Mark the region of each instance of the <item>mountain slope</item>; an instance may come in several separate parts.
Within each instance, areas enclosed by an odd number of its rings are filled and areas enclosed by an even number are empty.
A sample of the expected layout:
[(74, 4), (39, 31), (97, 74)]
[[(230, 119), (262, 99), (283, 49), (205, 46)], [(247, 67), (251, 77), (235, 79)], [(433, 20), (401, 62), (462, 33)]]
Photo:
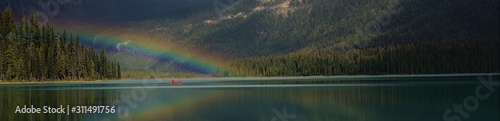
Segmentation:
[[(160, 43), (174, 43), (178, 46), (186, 46), (187, 50), (191, 47), (203, 52), (209, 52), (225, 60), (250, 58), (249, 59), (283, 56), (304, 56), (330, 52), (342, 55), (357, 55), (370, 56), (371, 51), (363, 50), (382, 48), (393, 46), (423, 46), (428, 45), (445, 46), (447, 42), (451, 45), (461, 45), (472, 41), (476, 47), (488, 43), (499, 41), (499, 0), (481, 0), (477, 1), (463, 0), (341, 0), (262, 0), (255, 1), (249, 0), (241, 0), (234, 2), (220, 1), (216, 0), (213, 2), (203, 2), (190, 7), (186, 7), (164, 15), (160, 9), (152, 14), (159, 14), (156, 16), (148, 14), (141, 17), (124, 18), (126, 22), (117, 24), (111, 29), (102, 31), (112, 31), (118, 33), (138, 33), (160, 39), (154, 39)], [(157, 62), (146, 60), (130, 59), (130, 55), (118, 55), (114, 57), (121, 61), (134, 60), (134, 62), (120, 62), (136, 69), (142, 68), (152, 70), (184, 72), (164, 64), (170, 62)], [(103, 5), (96, 8), (89, 7), (90, 10), (101, 10)], [(133, 64), (138, 62), (147, 62), (139, 66)], [(126, 16), (126, 12), (117, 14)], [(457, 54), (461, 54), (460, 50), (455, 50)], [(146, 9), (151, 12), (157, 9)], [(103, 14), (113, 18), (110, 14)], [(321, 66), (323, 63), (314, 63)], [(128, 48), (124, 44), (122, 48)]]
[[(473, 1), (465, 0), (426, 1), (418, 0), (381, 0), (377, 1), (371, 0), (311, 0), (307, 1), (295, 0), (264, 0), (260, 1), (241, 1), (231, 4), (230, 9), (214, 10), (209, 9), (205, 12), (200, 12), (181, 19), (174, 19), (168, 18), (137, 26), (144, 29), (151, 29), (153, 33), (189, 40), (193, 44), (202, 46), (202, 48), (222, 54), (227, 57), (234, 57), (238, 58), (263, 56), (296, 52), (312, 52), (324, 49), (345, 50), (366, 48), (395, 43), (399, 44), (452, 39), (458, 41), (469, 41), (475, 39), (498, 37), (499, 30), (498, 25), (498, 1), (492, 0)], [(170, 28), (168, 30), (154, 31), (162, 27)]]

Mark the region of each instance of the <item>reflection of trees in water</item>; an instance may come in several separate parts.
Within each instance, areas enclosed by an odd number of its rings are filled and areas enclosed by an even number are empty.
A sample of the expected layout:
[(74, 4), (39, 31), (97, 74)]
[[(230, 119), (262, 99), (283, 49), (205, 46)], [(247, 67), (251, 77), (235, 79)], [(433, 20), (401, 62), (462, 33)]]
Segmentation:
[[(372, 87), (349, 86), (345, 87), (312, 87), (308, 88), (270, 89), (252, 91), (251, 93), (242, 93), (239, 95), (246, 95), (246, 97), (256, 97), (271, 102), (286, 102), (290, 105), (300, 105), (305, 111), (300, 112), (309, 112), (301, 116), (297, 116), (297, 120), (326, 120), (339, 119), (362, 120), (384, 119), (388, 110), (403, 107), (410, 109), (415, 109), (422, 108), (418, 106), (433, 107), (441, 107), (444, 105), (450, 105), (449, 103), (462, 97), (459, 95), (471, 90), (465, 90), (464, 86), (450, 87), (443, 88), (414, 86), (376, 86)], [(394, 116), (396, 119), (398, 116)]]
[[(13, 90), (5, 91), (0, 91), (0, 121), (26, 121), (30, 120), (43, 121), (71, 120), (78, 121), (82, 120), (86, 115), (96, 115), (94, 114), (82, 114), (70, 113), (69, 115), (65, 114), (46, 114), (42, 113), (38, 114), (23, 114), (15, 113), (16, 107), (18, 106), (21, 108), (23, 108), (25, 104), (27, 108), (32, 106), (36, 108), (41, 108), (41, 112), (43, 112), (43, 106), (58, 107), (62, 105), (66, 113), (68, 110), (66, 105), (70, 105), (70, 110), (72, 106), (104, 106), (109, 105), (112, 100), (115, 99), (115, 91), (106, 91), (100, 90), (96, 91), (82, 90), (70, 90), (58, 91), (36, 90), (29, 90), (23, 91), (11, 91)], [(7, 90), (10, 87), (1, 87)], [(30, 89), (35, 89), (36, 88), (30, 87)]]
[[(234, 120), (270, 120), (274, 115), (271, 109), (275, 108), (280, 111), (286, 105), (288, 113), (296, 115), (295, 120), (352, 120), (356, 121), (380, 119), (387, 119), (387, 116), (391, 116), (396, 119), (404, 119), (413, 109), (419, 111), (437, 111), (434, 109), (439, 109), (435, 114), (441, 114), (441, 107), (445, 108), (461, 98), (468, 92), (474, 89), (467, 86), (461, 86), (439, 87), (431, 86), (427, 87), (423, 86), (369, 86), (365, 87), (359, 86), (349, 86), (345, 87), (309, 87), (287, 88), (250, 88), (219, 90), (204, 90), (204, 92), (217, 95), (203, 95), (209, 98), (196, 98), (195, 102), (177, 105), (159, 110), (153, 113), (141, 116), (134, 116), (134, 120), (147, 120), (160, 119), (183, 120), (223, 120), (227, 119)], [(395, 115), (394, 110), (403, 111), (402, 115)]]

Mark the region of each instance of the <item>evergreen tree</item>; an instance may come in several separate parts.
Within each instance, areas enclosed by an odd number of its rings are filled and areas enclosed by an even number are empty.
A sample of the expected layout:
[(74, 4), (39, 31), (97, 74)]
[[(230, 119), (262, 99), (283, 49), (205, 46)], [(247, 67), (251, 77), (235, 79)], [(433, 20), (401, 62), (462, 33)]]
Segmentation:
[(105, 52), (102, 48), (100, 56), (90, 48), (86, 48), (82, 45), (78, 36), (75, 43), (71, 32), (68, 42), (66, 42), (66, 30), (61, 34), (57, 33), (48, 24), (44, 26), (40, 26), (38, 22), (38, 16), (34, 12), (27, 18), (21, 16), (19, 26), (16, 26), (12, 17), (12, 11), (9, 7), (0, 13), (0, 81), (26, 81), (24, 80), (32, 81), (76, 79), (86, 79), (91, 80), (101, 78), (101, 79), (108, 78), (108, 79), (115, 78), (116, 73), (115, 67), (117, 63), (113, 61), (107, 60)]
[(100, 57), (99, 64), (100, 62), (99, 66), (101, 71), (100, 70), (101, 78), (102, 79), (107, 78), (108, 76), (108, 66), (106, 54), (104, 50), (105, 49), (101, 49), (99, 57)]
[[(4, 73), (6, 68), (3, 66), (7, 65), (5, 63), (6, 58), (5, 53), (7, 49), (6, 50), (7, 46), (7, 45), (5, 41), (3, 36), (2, 36), (0, 32), (0, 80), (4, 80), (3, 79), (5, 75), (5, 73)], [(0, 19), (1, 21), (1, 17)]]
[(76, 54), (75, 46), (73, 38), (73, 34), (71, 32), (69, 38), (67, 45), (68, 53), (67, 52), (68, 56), (67, 55), (68, 59), (68, 63), (69, 61), (68, 68), (68, 72), (67, 76), (68, 75), (70, 79), (74, 79), (75, 77), (75, 70), (76, 72), (75, 67), (76, 65), (75, 60), (76, 56), (75, 52)]
[(41, 37), (40, 39), (41, 34), (40, 29), (40, 24), (37, 22), (39, 22), (37, 13), (36, 12), (32, 12), (30, 16), (30, 29), (31, 37), (30, 37), (33, 42), (34, 40), (36, 44), (39, 44), (41, 41)]
[(35, 58), (35, 53), (36, 51), (35, 46), (33, 42), (29, 42), (28, 44), (27, 51), (26, 56), (25, 54), (27, 60), (26, 61), (27, 68), (25, 69), (29, 71), (27, 74), (27, 78), (30, 80), (35, 80), (36, 73), (35, 68), (36, 70), (35, 61), (37, 61), (33, 58)]
[(5, 78), (6, 80), (10, 80), (13, 79), (15, 73), (14, 70), (15, 54), (14, 49), (11, 44), (7, 45), (7, 48), (5, 54), (5, 63), (4, 63), (6, 66)]
[(87, 73), (89, 78), (92, 79), (96, 79), (95, 75), (96, 77), (95, 62), (93, 58), (92, 60), (93, 54), (89, 54), (87, 58), (88, 62), (88, 66)]
[(121, 78), (121, 68), (119, 63), (117, 63), (117, 77), (118, 79)]
[(14, 32), (15, 30), (15, 26), (13, 17), (12, 10), (10, 6), (6, 7), (2, 14), (2, 19), (2, 23), (1, 28), (2, 26), (1, 34), (3, 35), (7, 35), (11, 32)]
[(77, 78), (80, 79), (82, 77), (83, 73), (83, 68), (84, 70), (83, 63), (84, 65), (82, 58), (83, 60), (82, 53), (83, 53), (82, 46), (80, 42), (80, 40), (79, 36), (76, 37), (75, 50), (75, 67), (74, 67), (75, 69)]
[(4, 34), (3, 32), (4, 28), (4, 24), (3, 13), (4, 12), (0, 11), (0, 39), (2, 39)]
[(37, 61), (36, 59), (37, 64), (36, 68), (37, 78), (38, 78), (40, 82), (41, 81), (46, 79), (46, 70), (44, 66), (46, 59), (44, 58), (44, 54), (43, 47), (41, 46), (37, 49), (36, 53), (37, 51)]

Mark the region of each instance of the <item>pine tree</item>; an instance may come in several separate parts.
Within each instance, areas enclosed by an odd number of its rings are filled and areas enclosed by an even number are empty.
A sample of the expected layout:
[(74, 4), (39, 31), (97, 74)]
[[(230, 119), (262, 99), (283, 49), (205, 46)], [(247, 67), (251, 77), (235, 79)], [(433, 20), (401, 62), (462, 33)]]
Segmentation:
[(4, 33), (3, 35), (4, 25), (3, 13), (4, 12), (0, 11), (0, 39), (3, 39), (3, 37)]
[(112, 77), (113, 73), (113, 61), (108, 61), (107, 68), (108, 71), (107, 76), (108, 79), (114, 78)]
[(121, 68), (119, 63), (117, 63), (117, 78), (120, 79), (121, 77)]
[(117, 76), (118, 74), (117, 75), (118, 71), (117, 68), (117, 64), (116, 60), (113, 60), (113, 64), (112, 69), (113, 70), (112, 77), (115, 79), (119, 77)]
[[(57, 59), (56, 58), (55, 50), (56, 52), (55, 43), (55, 42), (50, 42), (47, 49), (48, 53), (47, 51), (47, 60), (50, 60), (48, 61), (47, 61), (47, 65), (46, 65), (48, 70), (47, 74), (49, 79), (56, 79), (56, 75), (57, 75), (56, 71), (56, 67), (55, 64)], [(53, 37), (49, 37), (48, 39), (54, 39)], [(54, 32), (49, 32), (52, 33), (53, 33)], [(50, 34), (52, 35), (54, 34)]]
[(39, 22), (37, 13), (36, 12), (32, 12), (30, 16), (30, 33), (32, 34), (30, 38), (34, 41), (35, 41), (36, 44), (39, 44), (41, 40), (40, 41), (41, 37), (40, 39), (41, 34), (40, 29), (40, 24), (37, 22)]
[(14, 32), (15, 30), (15, 26), (13, 17), (12, 10), (10, 6), (9, 6), (5, 8), (2, 14), (2, 27), (1, 34), (3, 35), (7, 35), (11, 32)]
[(88, 62), (88, 66), (87, 73), (89, 78), (92, 79), (96, 79), (95, 75), (96, 77), (95, 63), (93, 59), (91, 58), (93, 58), (93, 54), (91, 53), (90, 53), (87, 58)]
[(82, 78), (91, 80), (101, 78), (101, 79), (108, 78), (108, 79), (115, 78), (119, 75), (118, 68), (119, 64), (115, 61), (107, 60), (105, 51), (101, 48), (101, 53), (95, 53), (91, 48), (86, 48), (82, 45), (78, 36), (75, 43), (71, 32), (69, 40), (66, 39), (66, 30), (61, 34), (55, 32), (48, 24), (44, 26), (40, 26), (38, 22), (38, 16), (35, 12), (26, 18), (21, 16), (19, 26), (15, 26), (10, 7), (0, 13), (0, 81), (8, 80), (13, 81), (29, 80), (33, 81), (37, 80), (41, 81), (46, 80), (82, 79)]
[(37, 77), (38, 80), (41, 81), (45, 80), (46, 78), (46, 70), (44, 65), (46, 60), (44, 57), (44, 51), (43, 51), (44, 49), (41, 45), (37, 50), (37, 58), (36, 62), (37, 62), (36, 70), (37, 70), (36, 72), (38, 76)]
[(34, 55), (35, 50), (35, 46), (33, 42), (29, 42), (28, 44), (27, 51), (26, 56), (25, 54), (27, 61), (26, 59), (26, 63), (27, 67), (26, 70), (28, 70), (27, 77), (30, 80), (34, 80), (35, 78), (35, 73), (34, 69), (36, 69), (34, 62), (35, 63), (34, 57), (35, 59), (35, 53)]
[(23, 61), (22, 57), (21, 57), (17, 55), (14, 60), (16, 61), (14, 61), (14, 65), (13, 69), (15, 74), (13, 75), (15, 75), (14, 80), (18, 81), (23, 80), (24, 80), (23, 76), (24, 72), (23, 65), (24, 67), (23, 62)]
[(99, 62), (100, 62), (99, 66), (101, 71), (100, 70), (101, 78), (102, 79), (107, 78), (108, 76), (108, 67), (106, 54), (104, 50), (104, 49), (101, 48), (100, 54), (99, 56), (100, 58)]
[(83, 60), (82, 53), (83, 53), (82, 49), (82, 45), (81, 45), (79, 36), (76, 37), (75, 50), (75, 65), (76, 75), (79, 80), (82, 77), (83, 73), (83, 69), (84, 69), (83, 65), (83, 61), (82, 58)]
[(113, 72), (113, 78), (117, 79), (118, 77), (118, 64), (116, 60), (114, 60), (113, 65), (113, 70), (114, 74)]
[(16, 67), (15, 62), (17, 61), (16, 57), (14, 44), (11, 44), (16, 41), (14, 41), (15, 37), (14, 33), (11, 33), (7, 35), (6, 40), (6, 45), (7, 47), (5, 53), (4, 62), (5, 68), (4, 66), (6, 73), (5, 71), (6, 80), (11, 80), (15, 78), (15, 69), (16, 71), (15, 65)]
[(75, 58), (75, 46), (73, 38), (73, 34), (71, 32), (69, 38), (67, 45), (68, 53), (67, 52), (68, 56), (67, 55), (68, 59), (68, 75), (70, 79), (74, 79), (76, 77), (75, 74), (76, 69), (75, 71), (76, 64), (75, 61), (76, 56)]
[(25, 40), (26, 33), (24, 27), (25, 29), (26, 24), (24, 19), (26, 18), (23, 17), (22, 16), (19, 24), (19, 27), (17, 29), (17, 35), (18, 35), (17, 39), (21, 41), (21, 44), (24, 44), (21, 46), (27, 46), (27, 43), (25, 42), (26, 38)]
[(99, 56), (98, 53), (94, 52), (95, 51), (92, 51), (92, 55), (91, 53), (93, 63), (95, 64), (95, 75), (94, 75), (96, 79), (100, 79), (101, 77), (102, 69)]
[(59, 74), (58, 75), (60, 79), (67, 79), (67, 58), (65, 52), (62, 50), (61, 50), (58, 55), (57, 64), (58, 62), (57, 67), (58, 65), (57, 69)]
[[(0, 32), (0, 80), (3, 80), (5, 75), (4, 73), (6, 68), (4, 67), (5, 65), (5, 59), (6, 61), (5, 57), (6, 59), (5, 53), (7, 44), (6, 43), (3, 36), (2, 36)], [(1, 21), (1, 16), (0, 19)]]
[(40, 39), (43, 44), (47, 44), (48, 43), (47, 38), (48, 40), (47, 36), (48, 38), (48, 32), (46, 31), (48, 31), (46, 26), (41, 26), (40, 37)]
[(5, 59), (6, 71), (5, 76), (6, 78), (4, 79), (9, 80), (13, 79), (14, 74), (15, 74), (14, 70), (15, 54), (14, 49), (11, 44), (7, 45), (7, 48), (5, 54)]
[(31, 30), (31, 26), (28, 21), (29, 19), (29, 17), (23, 17), (21, 20), (22, 26), (19, 28), (23, 30), (21, 30), (24, 34), (24, 36), (22, 38), (23, 40), (28, 42), (32, 42), (31, 37), (32, 35)]

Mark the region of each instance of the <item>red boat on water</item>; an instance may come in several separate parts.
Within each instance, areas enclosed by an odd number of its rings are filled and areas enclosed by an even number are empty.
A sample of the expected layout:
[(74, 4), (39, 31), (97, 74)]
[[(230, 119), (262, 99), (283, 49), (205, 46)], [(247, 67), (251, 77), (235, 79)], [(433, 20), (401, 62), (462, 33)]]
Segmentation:
[(170, 85), (181, 85), (182, 83), (180, 80), (176, 82), (177, 81), (171, 80)]

